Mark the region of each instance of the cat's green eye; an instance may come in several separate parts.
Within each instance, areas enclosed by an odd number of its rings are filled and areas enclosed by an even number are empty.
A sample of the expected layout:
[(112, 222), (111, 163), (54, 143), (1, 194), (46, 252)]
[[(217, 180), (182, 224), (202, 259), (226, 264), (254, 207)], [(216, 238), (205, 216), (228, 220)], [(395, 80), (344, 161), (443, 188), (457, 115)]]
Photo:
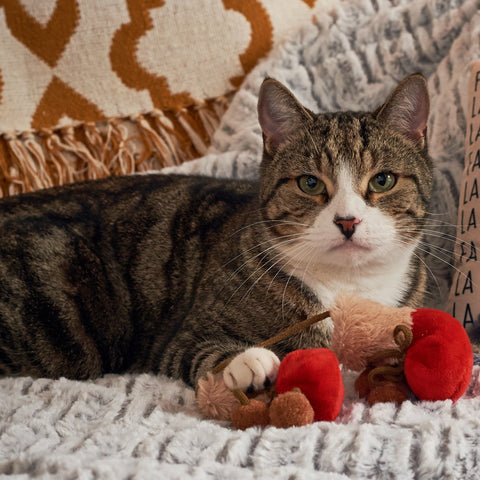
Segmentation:
[(299, 177), (297, 182), (300, 189), (305, 193), (311, 195), (318, 195), (326, 193), (326, 186), (324, 182), (316, 177), (312, 175), (304, 175)]
[(376, 193), (382, 193), (387, 191), (391, 189), (395, 186), (396, 182), (396, 178), (392, 173), (381, 172), (373, 177), (369, 182), (368, 186), (370, 191)]

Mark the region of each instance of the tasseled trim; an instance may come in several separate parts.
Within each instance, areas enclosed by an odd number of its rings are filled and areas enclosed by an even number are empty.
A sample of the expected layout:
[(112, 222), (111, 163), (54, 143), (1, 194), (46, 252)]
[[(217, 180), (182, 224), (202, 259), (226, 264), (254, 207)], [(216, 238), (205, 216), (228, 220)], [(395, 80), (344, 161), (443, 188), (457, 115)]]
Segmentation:
[(7, 132), (0, 135), (0, 195), (6, 196), (82, 180), (101, 178), (111, 175), (122, 175), (159, 169), (165, 166), (177, 165), (205, 154), (211, 139), (228, 104), (227, 98), (221, 97), (214, 100), (192, 106), (175, 113), (155, 110), (147, 114), (137, 114), (124, 119), (110, 118), (100, 123), (86, 123), (79, 126), (36, 132)]

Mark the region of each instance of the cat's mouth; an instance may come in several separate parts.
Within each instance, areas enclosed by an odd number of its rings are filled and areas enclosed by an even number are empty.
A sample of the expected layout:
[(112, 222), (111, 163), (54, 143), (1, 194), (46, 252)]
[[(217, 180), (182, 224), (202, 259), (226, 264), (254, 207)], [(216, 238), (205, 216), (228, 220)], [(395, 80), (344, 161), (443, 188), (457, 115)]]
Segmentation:
[(351, 253), (358, 252), (368, 252), (372, 250), (372, 247), (359, 242), (354, 240), (346, 239), (336, 245), (332, 246), (329, 250), (332, 252), (353, 252)]

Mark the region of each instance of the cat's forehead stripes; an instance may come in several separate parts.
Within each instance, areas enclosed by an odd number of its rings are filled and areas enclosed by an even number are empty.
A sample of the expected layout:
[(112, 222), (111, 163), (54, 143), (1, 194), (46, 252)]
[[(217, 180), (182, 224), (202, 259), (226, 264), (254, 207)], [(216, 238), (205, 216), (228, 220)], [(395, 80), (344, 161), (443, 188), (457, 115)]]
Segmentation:
[(340, 169), (347, 164), (355, 176), (361, 178), (375, 168), (375, 159), (370, 149), (373, 133), (371, 127), (367, 126), (368, 121), (366, 114), (340, 113), (318, 116), (312, 128), (312, 137), (316, 143), (319, 154), (316, 159), (317, 167), (322, 171), (334, 177), (338, 177)]

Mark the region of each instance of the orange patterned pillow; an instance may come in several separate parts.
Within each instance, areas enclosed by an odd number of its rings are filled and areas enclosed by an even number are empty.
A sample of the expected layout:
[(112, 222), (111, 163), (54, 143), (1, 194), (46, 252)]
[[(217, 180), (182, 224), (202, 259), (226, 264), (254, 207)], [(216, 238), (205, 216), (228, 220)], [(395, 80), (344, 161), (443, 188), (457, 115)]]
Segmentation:
[(1, 0), (0, 5), (0, 187), (3, 195), (89, 178), (128, 173), (179, 163), (205, 153), (210, 137), (227, 105), (229, 96), (237, 88), (248, 71), (277, 44), (310, 21), (320, 0), (116, 0), (98, 2), (87, 0)]

